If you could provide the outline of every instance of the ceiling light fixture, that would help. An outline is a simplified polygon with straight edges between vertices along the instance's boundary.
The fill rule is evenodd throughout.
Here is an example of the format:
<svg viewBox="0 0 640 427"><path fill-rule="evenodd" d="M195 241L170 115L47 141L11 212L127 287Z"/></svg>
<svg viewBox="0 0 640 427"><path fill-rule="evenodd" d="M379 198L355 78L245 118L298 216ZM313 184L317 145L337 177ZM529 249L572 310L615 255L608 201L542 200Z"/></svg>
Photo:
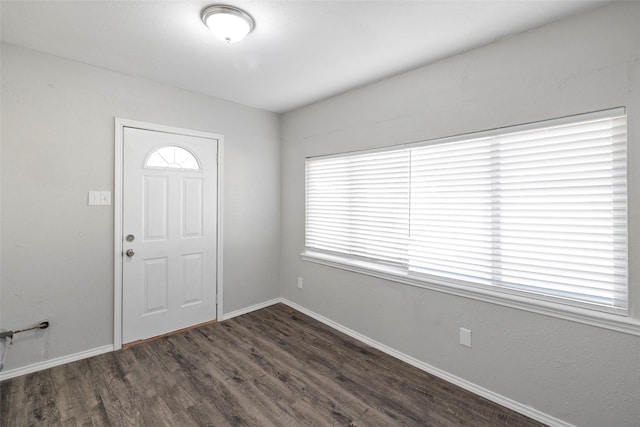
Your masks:
<svg viewBox="0 0 640 427"><path fill-rule="evenodd" d="M232 6L224 5L212 5L203 10L201 16L202 20L209 29L213 32L215 36L229 43L238 41L242 39L254 29L255 25L253 18L247 13L241 9Z"/></svg>

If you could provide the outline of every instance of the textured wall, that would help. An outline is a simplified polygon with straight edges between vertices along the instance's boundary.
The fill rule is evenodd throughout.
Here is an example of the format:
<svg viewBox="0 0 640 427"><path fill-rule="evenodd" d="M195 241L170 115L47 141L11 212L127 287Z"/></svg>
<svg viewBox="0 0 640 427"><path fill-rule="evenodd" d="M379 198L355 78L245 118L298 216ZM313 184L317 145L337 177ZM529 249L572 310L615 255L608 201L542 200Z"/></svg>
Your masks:
<svg viewBox="0 0 640 427"><path fill-rule="evenodd" d="M635 316L640 315L639 265L635 261L640 255L640 171L633 166L640 164L640 43L640 3L622 2L534 30L286 114L283 118L282 193L282 296L345 326L437 368L561 420L581 426L637 426L640 419L640 338L632 335L388 281L307 262L299 259L304 247L304 156L328 154L437 138L626 105L629 116L630 277ZM473 348L458 345L459 326L473 330ZM304 290L296 289L297 276L304 278Z"/></svg>

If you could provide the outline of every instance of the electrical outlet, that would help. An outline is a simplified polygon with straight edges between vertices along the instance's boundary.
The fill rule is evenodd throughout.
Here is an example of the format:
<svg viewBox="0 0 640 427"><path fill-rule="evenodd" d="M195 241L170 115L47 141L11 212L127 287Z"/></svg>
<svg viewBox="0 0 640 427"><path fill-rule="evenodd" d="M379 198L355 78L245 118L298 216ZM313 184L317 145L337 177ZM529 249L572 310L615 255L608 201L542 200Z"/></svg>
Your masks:
<svg viewBox="0 0 640 427"><path fill-rule="evenodd" d="M471 339L471 330L463 328L460 328L460 344L467 347L471 347L472 346Z"/></svg>
<svg viewBox="0 0 640 427"><path fill-rule="evenodd" d="M303 289L303 279L300 277L298 277L297 285L298 289Z"/></svg>

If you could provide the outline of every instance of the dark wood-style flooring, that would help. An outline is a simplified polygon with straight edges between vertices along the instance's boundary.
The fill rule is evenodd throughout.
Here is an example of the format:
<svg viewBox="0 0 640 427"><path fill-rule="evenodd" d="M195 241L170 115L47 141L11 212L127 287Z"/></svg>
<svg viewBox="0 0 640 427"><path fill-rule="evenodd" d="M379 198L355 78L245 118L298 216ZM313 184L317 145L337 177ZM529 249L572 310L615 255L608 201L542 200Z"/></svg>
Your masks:
<svg viewBox="0 0 640 427"><path fill-rule="evenodd" d="M0 425L4 427L44 425L51 426L236 426L318 426L332 425L355 426L541 426L534 421L439 379L342 334L303 314L280 304L222 322L140 344L127 349L102 355L5 381L0 384Z"/></svg>

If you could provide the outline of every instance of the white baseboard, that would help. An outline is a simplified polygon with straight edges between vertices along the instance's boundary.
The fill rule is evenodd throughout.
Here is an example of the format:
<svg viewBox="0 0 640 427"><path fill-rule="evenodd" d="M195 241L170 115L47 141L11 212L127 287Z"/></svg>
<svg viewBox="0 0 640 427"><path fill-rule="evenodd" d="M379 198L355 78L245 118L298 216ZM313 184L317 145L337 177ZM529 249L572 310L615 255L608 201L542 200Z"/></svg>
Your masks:
<svg viewBox="0 0 640 427"><path fill-rule="evenodd" d="M359 333L293 302L284 298L276 298L225 314L223 320L229 319L280 303L284 304L321 322L353 338L417 368L494 402L552 427L575 427L568 423L482 387L414 358ZM20 376L109 352L115 350L112 344L33 364L28 366L0 372L0 381Z"/></svg>
<svg viewBox="0 0 640 427"><path fill-rule="evenodd" d="M260 303L247 307L231 312L224 314L222 320L226 320L245 314L273 305L283 302L281 298L276 298L271 300Z"/></svg>
<svg viewBox="0 0 640 427"><path fill-rule="evenodd" d="M95 348L72 354L36 363L30 365L1 372L0 373L0 381L32 373L57 366L84 359L113 351L114 349L114 345L107 345Z"/></svg>
<svg viewBox="0 0 640 427"><path fill-rule="evenodd" d="M65 356L36 363L27 366L4 371L0 371L0 381L9 379L68 363L98 355L109 352L114 351L114 345L108 345L96 348ZM282 302L281 298L277 298L257 304L225 314L223 320L231 319L231 318L245 314L276 304Z"/></svg>
<svg viewBox="0 0 640 427"><path fill-rule="evenodd" d="M555 427L574 427L573 425L489 390L421 361L385 345L314 312L287 299L281 297L280 302L317 320L353 338L426 372L458 386L466 390L519 413L550 426Z"/></svg>

